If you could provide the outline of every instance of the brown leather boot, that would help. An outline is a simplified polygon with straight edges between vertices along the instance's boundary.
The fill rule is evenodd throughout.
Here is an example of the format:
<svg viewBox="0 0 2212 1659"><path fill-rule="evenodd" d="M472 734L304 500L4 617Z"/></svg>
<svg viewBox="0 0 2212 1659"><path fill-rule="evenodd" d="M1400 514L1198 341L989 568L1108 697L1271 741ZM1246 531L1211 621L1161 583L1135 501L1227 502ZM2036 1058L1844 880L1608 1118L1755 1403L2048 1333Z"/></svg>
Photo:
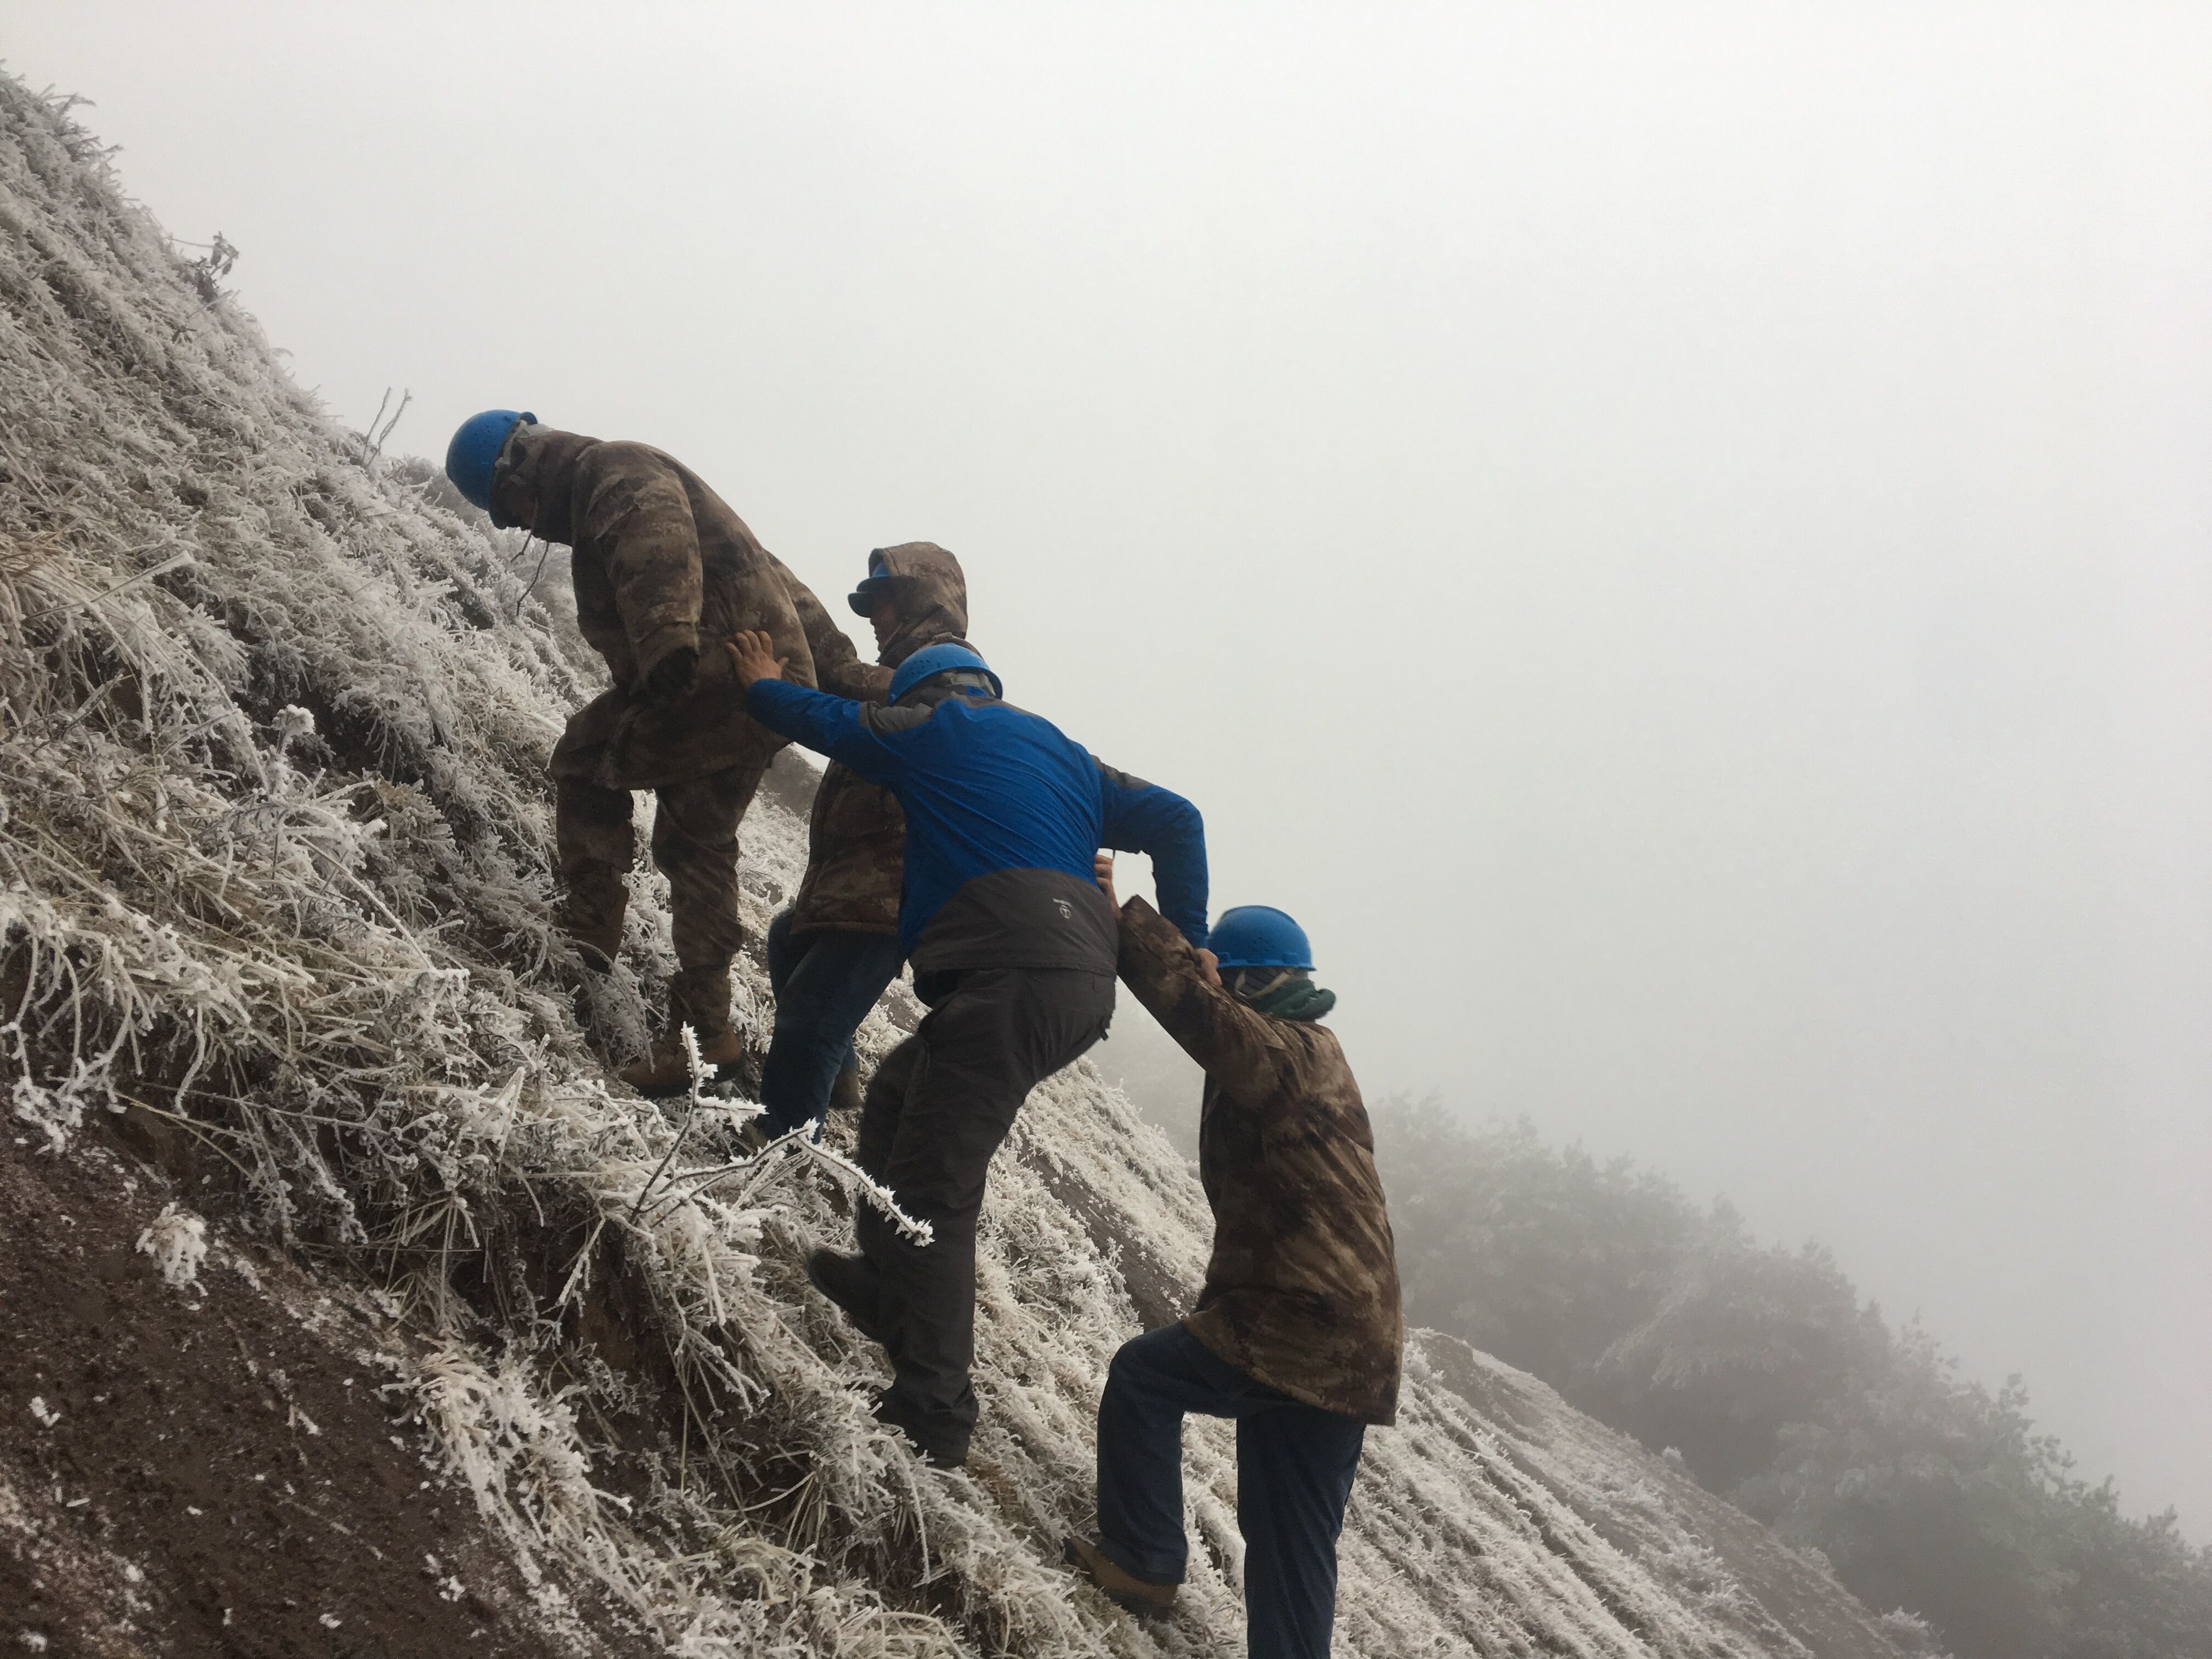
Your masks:
<svg viewBox="0 0 2212 1659"><path fill-rule="evenodd" d="M656 1042L647 1059L619 1070L617 1079L647 1098L662 1098L686 1093L691 1085L691 1073L681 1037L682 1026L679 1023ZM718 1081L725 1067L734 1069L744 1052L735 1031L726 1025L720 1032L698 1036L702 1085Z"/></svg>
<svg viewBox="0 0 2212 1659"><path fill-rule="evenodd" d="M1172 1610L1179 1587L1173 1583L1159 1583L1138 1578L1121 1568L1097 1545L1079 1537L1069 1537L1064 1544L1064 1559L1097 1585L1115 1604L1130 1612L1154 1615L1164 1614Z"/></svg>
<svg viewBox="0 0 2212 1659"><path fill-rule="evenodd" d="M680 968L669 982L669 1023L647 1060L620 1070L618 1079L647 1098L661 1098L686 1092L692 1080L681 1036L681 1029L689 1024L696 1038L702 1066L702 1084L733 1079L744 1051L730 1024L732 979L726 965Z"/></svg>
<svg viewBox="0 0 2212 1659"><path fill-rule="evenodd" d="M833 1083L826 1108L830 1112L857 1111L862 1103L863 1094L856 1066L848 1065L840 1071Z"/></svg>

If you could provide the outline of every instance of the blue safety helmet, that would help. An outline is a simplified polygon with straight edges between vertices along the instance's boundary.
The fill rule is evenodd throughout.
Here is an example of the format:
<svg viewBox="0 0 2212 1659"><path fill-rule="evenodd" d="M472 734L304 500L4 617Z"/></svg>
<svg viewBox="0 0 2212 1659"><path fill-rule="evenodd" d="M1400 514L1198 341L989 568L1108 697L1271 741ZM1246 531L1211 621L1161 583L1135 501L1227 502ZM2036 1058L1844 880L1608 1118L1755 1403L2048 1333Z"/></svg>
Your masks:
<svg viewBox="0 0 2212 1659"><path fill-rule="evenodd" d="M1236 907L1225 911L1210 930L1207 944L1221 969L1273 967L1310 971L1313 966L1310 945L1304 929L1288 915L1270 906L1252 905Z"/></svg>
<svg viewBox="0 0 2212 1659"><path fill-rule="evenodd" d="M981 673L988 679L994 696L1004 696L1001 681L978 653L963 646L946 642L928 646L911 654L897 665L889 689L889 701L895 703L928 678L943 672L958 670Z"/></svg>
<svg viewBox="0 0 2212 1659"><path fill-rule="evenodd" d="M493 409L473 416L459 426L449 445L444 469L449 479L465 498L481 509L490 512L494 476L498 459L513 429L520 422L538 423L534 413Z"/></svg>
<svg viewBox="0 0 2212 1659"><path fill-rule="evenodd" d="M871 553L869 574L848 596L848 605L854 613L863 617L872 617L874 609L896 579L889 574L883 555L885 550L877 549Z"/></svg>

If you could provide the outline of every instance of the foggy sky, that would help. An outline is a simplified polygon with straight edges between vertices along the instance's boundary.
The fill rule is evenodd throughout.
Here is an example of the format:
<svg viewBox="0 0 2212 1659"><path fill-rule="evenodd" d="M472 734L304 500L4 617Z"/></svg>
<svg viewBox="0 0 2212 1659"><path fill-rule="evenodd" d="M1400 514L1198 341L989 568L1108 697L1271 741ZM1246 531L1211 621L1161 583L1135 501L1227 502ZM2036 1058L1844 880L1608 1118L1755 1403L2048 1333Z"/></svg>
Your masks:
<svg viewBox="0 0 2212 1659"><path fill-rule="evenodd" d="M818 592L842 592L872 545L937 539L969 569L975 638L1022 703L1206 811L1217 903L1276 902L1308 923L1362 1083L1515 1115L1734 1200L1767 1237L1821 1240L1893 1319L1916 1313L1984 1380L2024 1370L2038 1414L2138 1512L2179 1504L2195 1538L2212 1536L2212 11L2143 7L1496 8L233 5L13 0L0 59L33 84L85 94L127 185L180 238L235 241L239 297L341 420L365 423L387 386L416 394L392 448L438 456L456 422L485 405L665 447L702 471Z"/></svg>

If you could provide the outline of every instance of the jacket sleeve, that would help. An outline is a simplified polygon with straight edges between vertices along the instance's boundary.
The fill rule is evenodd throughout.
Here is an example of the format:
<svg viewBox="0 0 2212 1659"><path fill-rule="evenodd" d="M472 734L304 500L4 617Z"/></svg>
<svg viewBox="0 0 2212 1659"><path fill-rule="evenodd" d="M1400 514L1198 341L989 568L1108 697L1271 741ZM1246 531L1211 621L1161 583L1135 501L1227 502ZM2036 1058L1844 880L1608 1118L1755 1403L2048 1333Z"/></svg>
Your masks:
<svg viewBox="0 0 2212 1659"><path fill-rule="evenodd" d="M862 662L851 640L811 589L772 554L769 559L795 609L812 657L816 685L832 695L862 702L881 702L886 697L893 670Z"/></svg>
<svg viewBox="0 0 2212 1659"><path fill-rule="evenodd" d="M1098 762L1104 845L1114 849L1145 853L1152 857L1160 909L1193 946L1204 947L1207 939L1208 870L1202 817L1197 806L1182 796L1119 771Z"/></svg>
<svg viewBox="0 0 2212 1659"><path fill-rule="evenodd" d="M1215 1084L1237 1099L1249 1100L1273 1092L1285 1059L1268 1020L1206 979L1191 944L1141 897L1125 902L1120 913L1118 972L1123 983Z"/></svg>
<svg viewBox="0 0 2212 1659"><path fill-rule="evenodd" d="M689 501L680 478L647 446L609 442L592 447L577 465L578 539L591 539L604 549L618 614L641 679L673 650L698 649L703 578L698 538Z"/></svg>
<svg viewBox="0 0 2212 1659"><path fill-rule="evenodd" d="M763 725L792 740L842 763L870 782L893 787L906 775L905 758L896 742L898 734L927 714L927 709L878 708L781 680L764 678L754 681L746 694L747 712Z"/></svg>

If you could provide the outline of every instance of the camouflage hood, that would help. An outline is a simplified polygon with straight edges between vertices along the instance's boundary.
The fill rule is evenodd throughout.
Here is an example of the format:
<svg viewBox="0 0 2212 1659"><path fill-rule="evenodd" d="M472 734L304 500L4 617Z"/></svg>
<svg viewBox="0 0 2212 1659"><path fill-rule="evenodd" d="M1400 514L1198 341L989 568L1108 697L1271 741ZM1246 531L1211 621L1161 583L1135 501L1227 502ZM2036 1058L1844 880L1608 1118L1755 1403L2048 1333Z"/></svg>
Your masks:
<svg viewBox="0 0 2212 1659"><path fill-rule="evenodd" d="M933 543L916 542L874 550L871 556L872 566L879 560L884 574L894 580L892 596L901 613L901 627L882 649L877 660L884 666L895 667L923 646L947 641L965 641L969 622L964 575L956 556Z"/></svg>
<svg viewBox="0 0 2212 1659"><path fill-rule="evenodd" d="M810 823L809 865L793 906L792 927L797 931L823 927L883 934L896 933L902 887L905 827L902 810L891 791L863 780L840 763L830 763L816 796ZM955 556L932 543L912 543L876 550L872 558L893 581L892 596L902 616L900 628L881 650L879 675L927 645L964 641L968 618L964 576ZM858 695L865 701L880 701L887 690L887 686Z"/></svg>

